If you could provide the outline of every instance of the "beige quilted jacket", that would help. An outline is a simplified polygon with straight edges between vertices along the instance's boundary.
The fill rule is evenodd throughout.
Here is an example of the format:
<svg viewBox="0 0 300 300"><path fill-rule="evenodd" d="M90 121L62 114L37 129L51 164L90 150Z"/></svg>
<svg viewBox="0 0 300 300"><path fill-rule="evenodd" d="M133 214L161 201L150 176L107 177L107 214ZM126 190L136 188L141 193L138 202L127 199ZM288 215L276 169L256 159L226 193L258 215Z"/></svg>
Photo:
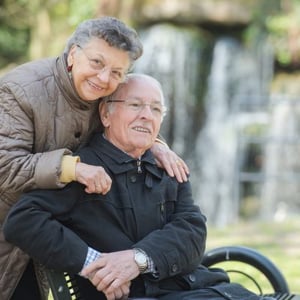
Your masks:
<svg viewBox="0 0 300 300"><path fill-rule="evenodd" d="M98 101L88 103L81 100L75 91L73 84L68 75L65 56L40 60L22 65L13 70L0 79L0 299L5 300L9 299L28 262L28 257L20 250L4 241L1 227L7 212L16 201L22 192L38 188L59 188L63 186L58 180L60 173L61 160L63 155L72 153L76 148L86 140L92 130L99 125L98 110Z"/></svg>

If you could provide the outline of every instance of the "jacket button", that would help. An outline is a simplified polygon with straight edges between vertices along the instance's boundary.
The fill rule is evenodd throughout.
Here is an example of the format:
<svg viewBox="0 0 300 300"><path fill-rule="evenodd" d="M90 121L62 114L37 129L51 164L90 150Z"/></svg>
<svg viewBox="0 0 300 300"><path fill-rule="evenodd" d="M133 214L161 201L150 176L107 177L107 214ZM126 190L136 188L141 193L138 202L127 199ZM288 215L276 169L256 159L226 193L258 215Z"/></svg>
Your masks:
<svg viewBox="0 0 300 300"><path fill-rule="evenodd" d="M173 264L171 268L172 272L174 273L178 271L178 267L177 264Z"/></svg>
<svg viewBox="0 0 300 300"><path fill-rule="evenodd" d="M74 134L75 138L80 138L81 134L81 132L77 132Z"/></svg>
<svg viewBox="0 0 300 300"><path fill-rule="evenodd" d="M133 183L135 183L137 179L136 180L136 176L132 175L130 178L130 181Z"/></svg>
<svg viewBox="0 0 300 300"><path fill-rule="evenodd" d="M188 278L190 281L191 282L195 282L196 280L196 278L194 274L190 274L188 277Z"/></svg>

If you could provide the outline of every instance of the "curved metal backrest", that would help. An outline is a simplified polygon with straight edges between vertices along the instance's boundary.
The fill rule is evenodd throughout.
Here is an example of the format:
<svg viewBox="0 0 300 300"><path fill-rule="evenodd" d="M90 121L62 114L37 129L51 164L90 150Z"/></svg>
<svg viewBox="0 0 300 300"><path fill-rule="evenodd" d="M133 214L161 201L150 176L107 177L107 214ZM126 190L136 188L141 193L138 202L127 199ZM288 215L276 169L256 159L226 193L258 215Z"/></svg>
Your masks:
<svg viewBox="0 0 300 300"><path fill-rule="evenodd" d="M203 259L202 264L207 267L210 267L218 263L229 261L236 261L245 263L250 265L254 267L262 273L268 280L272 286L275 292L282 293L289 293L289 288L284 276L281 271L277 268L273 262L261 253L251 248L246 247L242 246L226 246L213 249L207 252L206 253Z"/></svg>

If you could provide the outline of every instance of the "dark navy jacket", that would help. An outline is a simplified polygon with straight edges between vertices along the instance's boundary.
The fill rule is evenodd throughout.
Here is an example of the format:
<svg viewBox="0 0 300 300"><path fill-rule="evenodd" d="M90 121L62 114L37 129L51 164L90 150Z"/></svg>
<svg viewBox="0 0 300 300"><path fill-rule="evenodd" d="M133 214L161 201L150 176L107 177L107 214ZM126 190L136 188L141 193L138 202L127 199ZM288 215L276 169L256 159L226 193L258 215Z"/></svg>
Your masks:
<svg viewBox="0 0 300 300"><path fill-rule="evenodd" d="M62 190L36 190L23 195L21 199L10 212L4 226L4 232L7 239L49 268L65 271L76 274L81 270L86 257L88 246L103 252L119 251L136 247L143 249L153 260L157 269L159 277L155 278L150 275L143 275L144 287L149 295L157 293L151 282L166 282L168 288L171 283L168 278L175 278L184 274L188 274L196 270L200 263L205 249L206 233L205 217L201 213L199 207L195 205L192 197L190 183L178 183L176 179L168 176L165 171L157 167L152 153L148 151L142 156L140 161L132 158L111 144L99 133L94 136L89 145L78 151L81 161L90 164L103 166L112 179L112 189L105 195L85 193L84 186L76 182L69 184Z"/></svg>

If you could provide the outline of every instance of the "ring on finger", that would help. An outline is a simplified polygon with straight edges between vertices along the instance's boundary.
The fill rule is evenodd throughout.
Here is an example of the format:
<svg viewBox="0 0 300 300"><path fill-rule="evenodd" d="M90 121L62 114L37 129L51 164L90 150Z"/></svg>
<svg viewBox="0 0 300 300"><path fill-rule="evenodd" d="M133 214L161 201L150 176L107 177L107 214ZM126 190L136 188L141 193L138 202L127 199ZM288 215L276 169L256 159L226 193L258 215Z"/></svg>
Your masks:
<svg viewBox="0 0 300 300"><path fill-rule="evenodd" d="M181 165L182 164L180 159L178 159L175 161L177 165Z"/></svg>

